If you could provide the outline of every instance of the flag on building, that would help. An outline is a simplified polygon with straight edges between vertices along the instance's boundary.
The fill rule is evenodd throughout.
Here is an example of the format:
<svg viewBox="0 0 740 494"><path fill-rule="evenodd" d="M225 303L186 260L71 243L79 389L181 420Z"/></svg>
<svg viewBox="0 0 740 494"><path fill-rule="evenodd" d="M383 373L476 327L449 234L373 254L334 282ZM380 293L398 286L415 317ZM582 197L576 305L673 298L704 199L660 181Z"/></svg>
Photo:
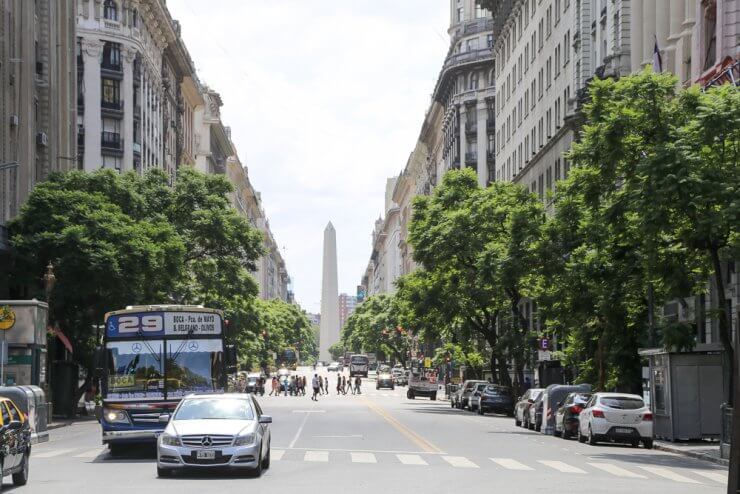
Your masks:
<svg viewBox="0 0 740 494"><path fill-rule="evenodd" d="M657 37L655 35L655 40L653 56L653 60L652 64L654 72L659 73L663 71L662 62L662 58L658 44Z"/></svg>

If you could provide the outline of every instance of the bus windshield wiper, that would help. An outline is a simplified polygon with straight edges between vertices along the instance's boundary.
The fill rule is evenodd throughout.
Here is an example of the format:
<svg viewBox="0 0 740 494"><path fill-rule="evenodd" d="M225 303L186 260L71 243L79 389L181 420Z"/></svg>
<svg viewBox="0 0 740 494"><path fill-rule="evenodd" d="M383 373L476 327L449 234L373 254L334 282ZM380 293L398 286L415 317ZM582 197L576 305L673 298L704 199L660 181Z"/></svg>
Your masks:
<svg viewBox="0 0 740 494"><path fill-rule="evenodd" d="M185 345L190 338L194 332L194 329L190 329L187 334L185 338L181 341L179 348L177 350L171 358L175 361L177 361L177 359L182 352L182 349L183 351Z"/></svg>
<svg viewBox="0 0 740 494"><path fill-rule="evenodd" d="M152 347L147 340L141 329L139 329L137 334L141 337L142 341L146 346L150 353L158 363L161 363L161 355L158 356L154 351Z"/></svg>

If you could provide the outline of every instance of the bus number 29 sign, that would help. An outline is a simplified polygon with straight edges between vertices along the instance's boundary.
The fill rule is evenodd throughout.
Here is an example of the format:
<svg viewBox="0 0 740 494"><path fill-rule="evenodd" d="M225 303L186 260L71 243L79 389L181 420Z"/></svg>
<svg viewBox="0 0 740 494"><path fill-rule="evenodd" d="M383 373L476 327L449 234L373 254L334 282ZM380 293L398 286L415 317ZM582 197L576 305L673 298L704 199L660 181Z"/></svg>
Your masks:
<svg viewBox="0 0 740 494"><path fill-rule="evenodd" d="M221 318L218 314L195 312L150 312L146 313L132 313L116 315L111 315L106 322L107 337L134 337L139 335L150 336L184 335L188 334L199 335L218 335L222 332Z"/></svg>

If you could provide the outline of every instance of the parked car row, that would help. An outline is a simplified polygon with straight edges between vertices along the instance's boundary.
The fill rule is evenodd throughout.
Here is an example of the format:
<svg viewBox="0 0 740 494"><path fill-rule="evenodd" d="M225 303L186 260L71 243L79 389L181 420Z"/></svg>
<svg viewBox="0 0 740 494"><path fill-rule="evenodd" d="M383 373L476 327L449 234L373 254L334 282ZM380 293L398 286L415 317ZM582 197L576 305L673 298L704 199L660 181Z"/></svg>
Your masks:
<svg viewBox="0 0 740 494"><path fill-rule="evenodd" d="M591 393L590 385L569 386L565 385L552 385L545 388L533 388L526 391L514 405L515 425L568 439L575 437L581 442L587 442L592 445L602 442L629 443L636 448L641 442L646 449L653 448L653 415L641 396L622 393Z"/></svg>
<svg viewBox="0 0 740 494"><path fill-rule="evenodd" d="M467 409L480 415L487 413L495 413L513 416L514 412L514 403L512 391L508 387L490 383L486 381L474 380L467 380L451 394L451 404L452 408L463 409Z"/></svg>

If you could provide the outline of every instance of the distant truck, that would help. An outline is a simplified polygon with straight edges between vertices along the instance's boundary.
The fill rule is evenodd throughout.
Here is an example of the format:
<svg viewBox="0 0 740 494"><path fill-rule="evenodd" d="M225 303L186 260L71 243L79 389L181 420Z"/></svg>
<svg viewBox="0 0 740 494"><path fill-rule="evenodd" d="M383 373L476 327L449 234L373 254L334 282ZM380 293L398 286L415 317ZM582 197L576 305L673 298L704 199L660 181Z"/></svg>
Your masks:
<svg viewBox="0 0 740 494"><path fill-rule="evenodd" d="M422 396L429 397L432 401L436 400L438 385L434 370L430 369L425 369L420 361L413 361L412 368L408 376L408 382L407 399L414 399L418 396Z"/></svg>
<svg viewBox="0 0 740 494"><path fill-rule="evenodd" d="M350 377L359 376L367 378L369 370L369 360L367 355L355 354L350 357Z"/></svg>

